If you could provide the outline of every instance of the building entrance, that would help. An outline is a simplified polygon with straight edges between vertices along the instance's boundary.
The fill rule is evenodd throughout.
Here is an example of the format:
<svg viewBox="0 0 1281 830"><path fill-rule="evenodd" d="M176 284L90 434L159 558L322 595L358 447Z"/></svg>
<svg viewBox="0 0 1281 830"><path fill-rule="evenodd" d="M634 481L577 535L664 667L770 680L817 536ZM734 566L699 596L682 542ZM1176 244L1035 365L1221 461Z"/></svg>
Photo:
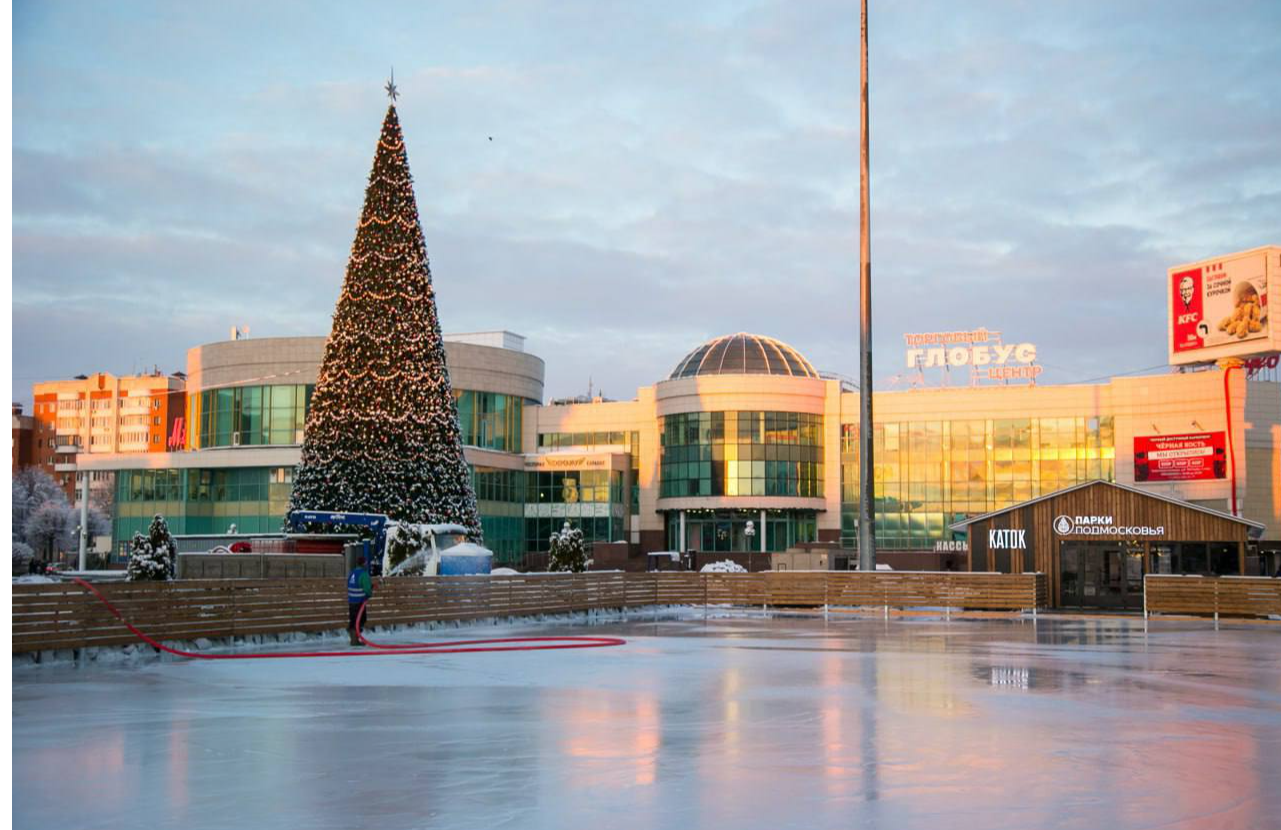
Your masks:
<svg viewBox="0 0 1281 830"><path fill-rule="evenodd" d="M1143 581L1144 569L1142 545L1123 542L1089 542L1061 541L1060 546L1061 607L1139 609L1143 608Z"/></svg>

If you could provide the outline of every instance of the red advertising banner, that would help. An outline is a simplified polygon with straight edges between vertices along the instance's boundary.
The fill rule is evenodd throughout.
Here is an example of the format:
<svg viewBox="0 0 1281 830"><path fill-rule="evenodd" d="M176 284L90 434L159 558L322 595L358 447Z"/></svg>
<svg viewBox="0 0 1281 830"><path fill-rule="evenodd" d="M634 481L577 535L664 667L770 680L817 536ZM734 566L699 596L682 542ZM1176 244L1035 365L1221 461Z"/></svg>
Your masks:
<svg viewBox="0 0 1281 830"><path fill-rule="evenodd" d="M1182 270L1171 270L1169 276L1171 305L1170 316L1171 345L1173 353L1192 352L1211 347L1240 344L1247 350L1267 345L1250 342L1269 339L1269 309L1267 289L1266 263L1263 257L1251 255L1225 259Z"/></svg>
<svg viewBox="0 0 1281 830"><path fill-rule="evenodd" d="M1173 348L1175 352L1202 348L1205 344L1202 333L1197 329L1203 320L1202 268L1196 268L1191 270L1173 273L1170 278L1173 284L1171 318L1173 337ZM1208 335L1208 326L1203 329Z"/></svg>
<svg viewBox="0 0 1281 830"><path fill-rule="evenodd" d="M1159 482L1227 478L1226 444L1224 431L1192 434L1161 436L1134 436L1135 482Z"/></svg>

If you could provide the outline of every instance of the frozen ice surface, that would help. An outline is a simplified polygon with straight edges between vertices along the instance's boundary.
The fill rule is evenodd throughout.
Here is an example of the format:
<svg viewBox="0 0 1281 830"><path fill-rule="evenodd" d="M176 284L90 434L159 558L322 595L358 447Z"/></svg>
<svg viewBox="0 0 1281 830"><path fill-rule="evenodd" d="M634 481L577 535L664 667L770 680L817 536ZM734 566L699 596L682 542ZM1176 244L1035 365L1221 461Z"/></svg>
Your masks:
<svg viewBox="0 0 1281 830"><path fill-rule="evenodd" d="M570 651L265 661L122 661L15 667L13 674L13 821L17 828L497 828L983 828L1214 828L1281 828L1281 628L1270 625L1214 628L1207 622L1154 622L1146 636L1140 621L1104 620L883 621L879 619L711 618L699 617L590 626L490 627L398 635L403 639L452 639L520 634L614 634L630 640L625 647Z"/></svg>

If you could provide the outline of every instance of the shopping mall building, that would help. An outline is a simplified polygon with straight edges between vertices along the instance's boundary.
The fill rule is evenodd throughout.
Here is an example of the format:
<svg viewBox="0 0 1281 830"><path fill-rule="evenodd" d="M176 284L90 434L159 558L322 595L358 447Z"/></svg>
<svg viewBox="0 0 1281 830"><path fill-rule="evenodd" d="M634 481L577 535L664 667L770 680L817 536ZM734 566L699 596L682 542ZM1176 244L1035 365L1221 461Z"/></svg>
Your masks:
<svg viewBox="0 0 1281 830"><path fill-rule="evenodd" d="M831 550L830 568L856 546L858 487L858 395L846 381L819 373L797 349L768 337L738 333L698 345L665 377L627 401L589 400L543 404L543 360L524 351L523 338L505 331L446 336L447 357L487 543L501 563L518 565L547 548L549 534L568 520L595 542L616 542L634 567L655 551L698 552L701 559L724 554L767 568L773 554L804 547ZM1220 371L1196 371L1060 386L996 384L914 389L875 394L876 531L879 561L901 568L970 568L962 529L951 525L1099 478L1219 512L1238 514L1265 527L1255 547L1281 550L1281 385L1232 373L1226 386ZM325 341L324 337L234 339L195 347L189 353L183 451L79 455L80 469L115 474L114 540L117 552L159 512L179 534L260 533L280 530Z"/></svg>

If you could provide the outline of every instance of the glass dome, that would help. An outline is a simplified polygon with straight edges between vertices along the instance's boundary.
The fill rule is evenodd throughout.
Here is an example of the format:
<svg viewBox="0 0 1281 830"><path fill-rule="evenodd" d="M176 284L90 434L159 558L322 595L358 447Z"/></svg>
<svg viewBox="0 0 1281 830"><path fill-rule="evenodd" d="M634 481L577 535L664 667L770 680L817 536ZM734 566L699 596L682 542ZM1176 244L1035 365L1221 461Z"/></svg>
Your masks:
<svg viewBox="0 0 1281 830"><path fill-rule="evenodd" d="M755 374L818 378L819 374L804 356L787 344L769 337L741 332L711 340L699 346L682 359L670 375L669 379L726 374Z"/></svg>

